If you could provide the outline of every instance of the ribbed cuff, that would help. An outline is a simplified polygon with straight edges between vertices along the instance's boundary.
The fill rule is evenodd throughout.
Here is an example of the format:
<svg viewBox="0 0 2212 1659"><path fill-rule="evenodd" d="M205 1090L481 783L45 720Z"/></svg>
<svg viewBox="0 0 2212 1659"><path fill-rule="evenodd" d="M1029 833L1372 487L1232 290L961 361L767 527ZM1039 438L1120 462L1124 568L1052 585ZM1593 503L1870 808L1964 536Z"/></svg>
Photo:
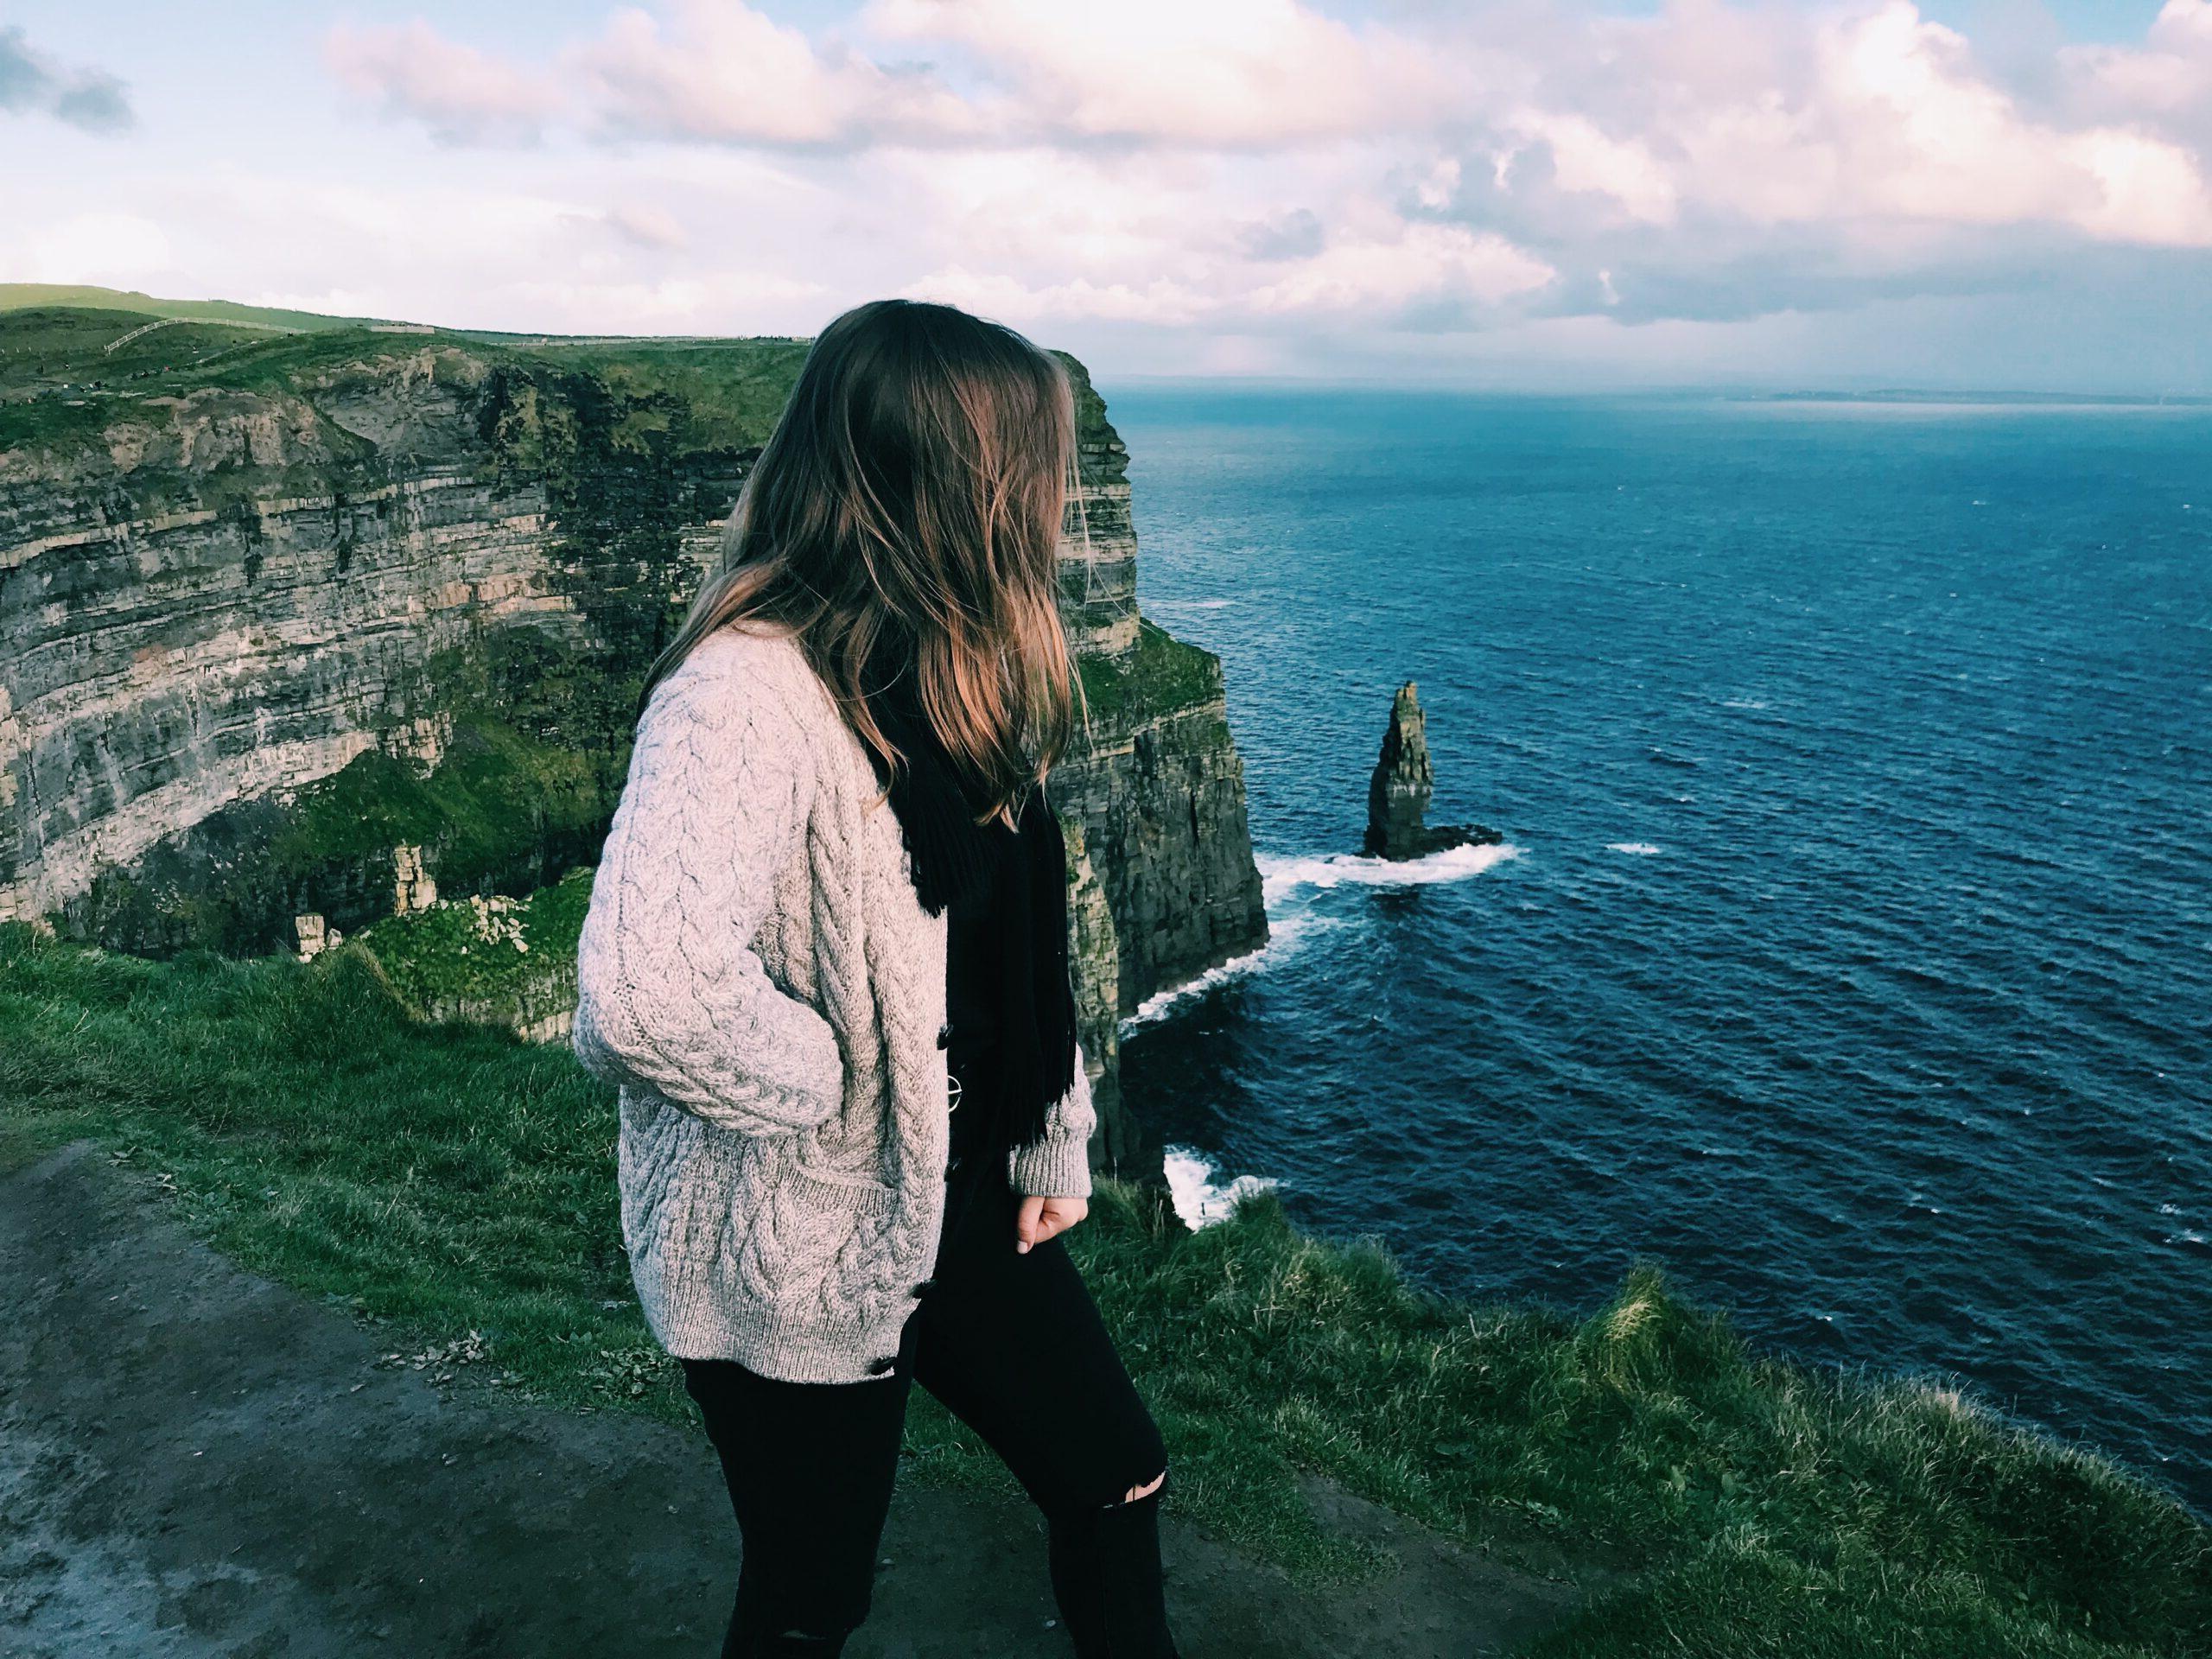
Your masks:
<svg viewBox="0 0 2212 1659"><path fill-rule="evenodd" d="M1088 1198L1092 1191L1087 1133L1048 1135L1033 1146L1016 1149L1009 1158L1009 1175L1015 1191L1027 1196L1079 1198Z"/></svg>

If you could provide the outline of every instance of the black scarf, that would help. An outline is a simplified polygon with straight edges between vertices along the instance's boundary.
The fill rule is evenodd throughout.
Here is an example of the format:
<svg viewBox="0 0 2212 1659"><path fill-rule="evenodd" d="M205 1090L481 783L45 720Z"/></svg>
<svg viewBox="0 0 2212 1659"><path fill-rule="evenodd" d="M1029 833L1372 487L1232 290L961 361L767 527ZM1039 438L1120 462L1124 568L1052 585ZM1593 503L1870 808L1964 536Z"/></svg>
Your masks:
<svg viewBox="0 0 2212 1659"><path fill-rule="evenodd" d="M997 820L978 826L963 775L920 709L911 665L871 698L871 712L907 761L891 778L890 803L899 822L920 903L933 916L978 882L989 881L998 945L995 1070L1003 1125L1013 1146L1033 1146L1044 1135L1049 1108L1072 1086L1077 1049L1076 1017L1068 958L1068 918L1064 842L1059 824L1041 784L1027 792L1013 830ZM880 781L884 765L870 749Z"/></svg>

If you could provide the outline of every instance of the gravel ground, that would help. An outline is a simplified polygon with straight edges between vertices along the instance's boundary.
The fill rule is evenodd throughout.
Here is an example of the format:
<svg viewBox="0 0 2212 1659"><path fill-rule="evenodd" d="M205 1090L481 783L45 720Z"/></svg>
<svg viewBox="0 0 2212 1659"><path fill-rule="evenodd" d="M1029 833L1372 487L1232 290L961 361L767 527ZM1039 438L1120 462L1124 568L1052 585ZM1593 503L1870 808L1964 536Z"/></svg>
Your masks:
<svg viewBox="0 0 2212 1659"><path fill-rule="evenodd" d="M552 1411L474 1388L441 1389L427 1371L380 1364L379 1333L340 1311L242 1271L185 1232L155 1185L79 1143L0 1180L0 1649L7 1659L251 1659L358 1656L708 1656L716 1652L737 1560L735 1528L704 1435L626 1414ZM1319 1483L1308 1493L1329 1523L1387 1546L1402 1563L1393 1575L1341 1595L1312 1594L1172 1519L1166 1535L1171 1604L1186 1659L1373 1656L1382 1659L1459 1659L1503 1652L1575 1604L1576 1588L1459 1549ZM1050 1600L1039 1523L1027 1508L919 1489L901 1491L887 1529L873 1618L847 1649L851 1659L1070 1655Z"/></svg>

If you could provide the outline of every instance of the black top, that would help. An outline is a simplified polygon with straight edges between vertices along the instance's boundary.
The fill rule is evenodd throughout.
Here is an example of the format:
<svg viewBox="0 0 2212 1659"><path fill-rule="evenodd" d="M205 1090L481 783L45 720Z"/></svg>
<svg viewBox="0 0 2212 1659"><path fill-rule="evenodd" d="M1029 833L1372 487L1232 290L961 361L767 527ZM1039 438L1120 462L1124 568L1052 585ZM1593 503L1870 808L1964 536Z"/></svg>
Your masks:
<svg viewBox="0 0 2212 1659"><path fill-rule="evenodd" d="M1004 1116L993 1110L1000 953L995 931L995 883L983 880L949 902L946 1004L949 1027L948 1056L950 1070L961 1084L950 1122L953 1149L965 1162L995 1157L1006 1149Z"/></svg>
<svg viewBox="0 0 2212 1659"><path fill-rule="evenodd" d="M961 1104L982 1109L954 1109L955 1135L965 1140L986 1117L1009 1145L1035 1146L1046 1134L1051 1104L1073 1085L1077 1048L1071 965L1064 838L1041 783L1026 791L1013 824L998 817L976 822L978 805L964 767L955 761L920 709L911 660L866 676L882 729L909 762L884 780L906 843L918 898L927 913L947 913L946 998L948 1060L961 1059Z"/></svg>
<svg viewBox="0 0 2212 1659"><path fill-rule="evenodd" d="M989 1049L996 1035L995 937L993 928L995 910L992 884L986 882L952 899L948 908L947 1009L950 1056L957 1070L972 1072Z"/></svg>

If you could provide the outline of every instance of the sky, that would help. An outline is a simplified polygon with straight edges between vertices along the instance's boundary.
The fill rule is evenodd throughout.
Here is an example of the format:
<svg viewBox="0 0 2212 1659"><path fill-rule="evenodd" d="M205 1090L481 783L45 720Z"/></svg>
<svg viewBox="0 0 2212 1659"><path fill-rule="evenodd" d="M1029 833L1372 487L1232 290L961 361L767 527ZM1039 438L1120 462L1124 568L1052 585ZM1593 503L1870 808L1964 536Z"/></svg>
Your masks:
<svg viewBox="0 0 2212 1659"><path fill-rule="evenodd" d="M958 303L1083 357L1103 382L1156 375L1562 390L1704 385L2212 394L2212 0L653 0L324 7L257 0L217 7L0 1L0 281L76 282L474 327L593 334L811 334L848 305L888 294Z"/></svg>

